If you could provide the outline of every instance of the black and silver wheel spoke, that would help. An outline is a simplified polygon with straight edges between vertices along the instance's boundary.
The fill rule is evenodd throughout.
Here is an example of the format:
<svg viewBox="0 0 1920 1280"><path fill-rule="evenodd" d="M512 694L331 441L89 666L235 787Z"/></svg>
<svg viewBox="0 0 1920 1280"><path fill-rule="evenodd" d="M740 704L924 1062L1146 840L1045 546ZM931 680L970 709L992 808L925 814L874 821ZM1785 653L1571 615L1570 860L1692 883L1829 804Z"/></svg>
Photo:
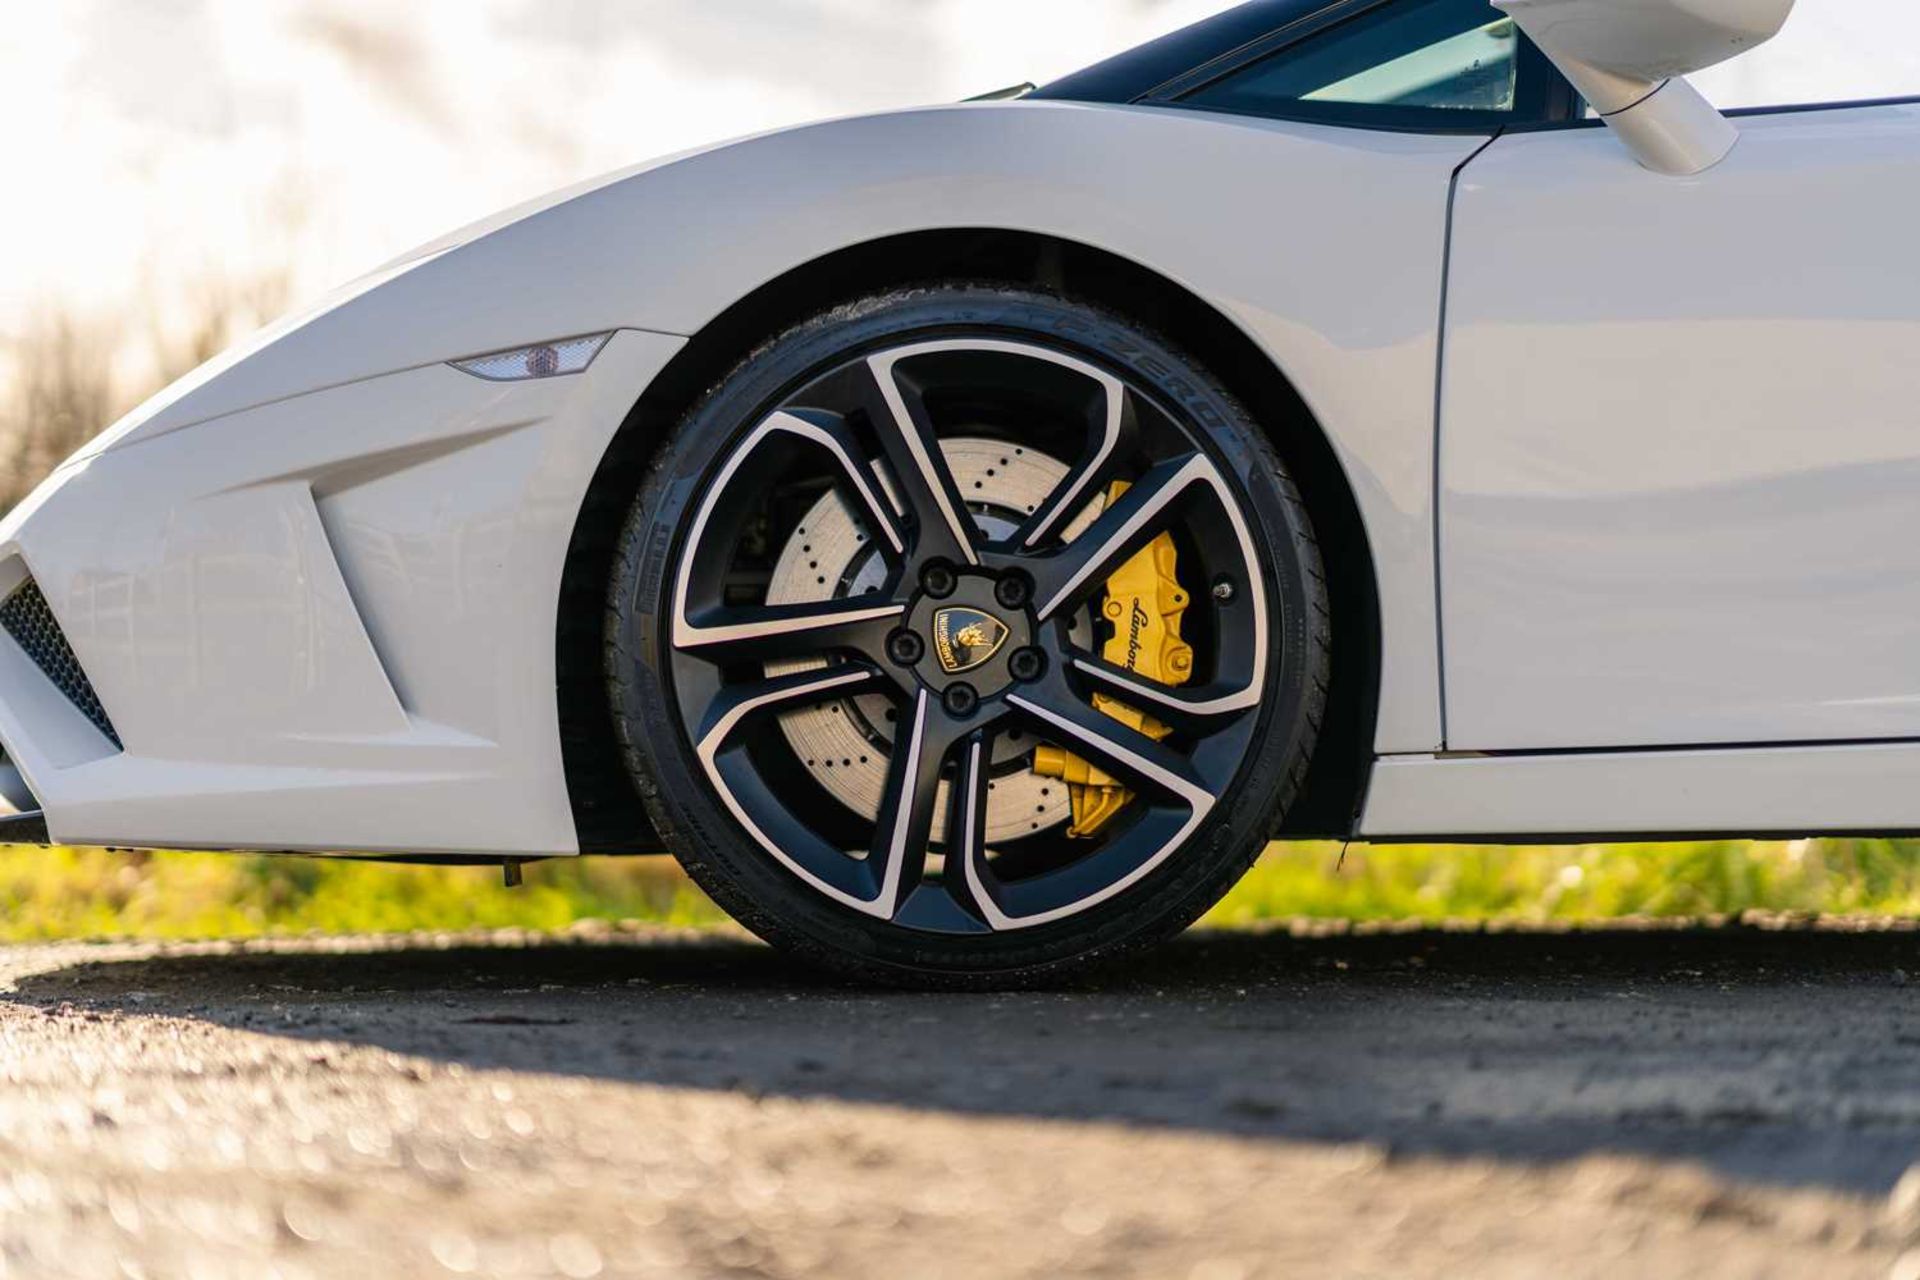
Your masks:
<svg viewBox="0 0 1920 1280"><path fill-rule="evenodd" d="M1034 728L1151 796L1158 797L1193 810L1196 823L1212 806L1215 797L1206 778L1201 777L1186 756L1071 695L1062 682L1050 682L1044 686L1008 694L1008 705L1029 719Z"/></svg>
<svg viewBox="0 0 1920 1280"><path fill-rule="evenodd" d="M1201 774L1182 754L1069 696L1058 686L1009 696L1011 711L1040 732L1142 791L1143 802L1123 834L1076 860L1048 872L1010 881L1001 878L982 846L966 845L960 851L967 900L997 932L1037 926L1081 912L1128 888L1180 849L1213 809L1218 782Z"/></svg>
<svg viewBox="0 0 1920 1280"><path fill-rule="evenodd" d="M747 746L753 721L765 715L791 710L826 699L850 696L877 686L877 674L861 668L831 668L757 682L722 693L709 707L696 751L708 778L741 825L764 850L823 893L855 909L889 919L896 904L869 863L849 858L793 816L752 758Z"/></svg>
<svg viewBox="0 0 1920 1280"><path fill-rule="evenodd" d="M869 357L867 363L881 406L874 416L876 435L888 463L900 498L915 520L918 533L917 554L922 560L939 559L958 565L977 565L976 531L944 455L920 391L899 371L899 362L915 353L912 349Z"/></svg>
<svg viewBox="0 0 1920 1280"><path fill-rule="evenodd" d="M1022 527L1012 540L1020 550L1030 551L1057 537L1070 519L1096 497L1113 477L1122 454L1122 445L1133 427L1132 400L1124 384L1109 374L1076 361L1073 366L1085 376L1091 398L1087 406L1085 447L1067 474L1047 500Z"/></svg>
<svg viewBox="0 0 1920 1280"><path fill-rule="evenodd" d="M1070 659L1074 674L1094 692L1104 693L1138 710L1145 711L1181 734L1204 735L1218 731L1224 723L1255 709L1260 703L1260 687L1252 681L1219 683L1202 686L1171 686L1145 679L1106 660L1081 653Z"/></svg>
<svg viewBox="0 0 1920 1280"><path fill-rule="evenodd" d="M966 730L941 713L934 697L924 688L917 693L901 716L902 731L894 743L882 805L876 822L874 840L868 854L889 918L907 893L917 886L923 874L943 767Z"/></svg>
<svg viewBox="0 0 1920 1280"><path fill-rule="evenodd" d="M1034 583L1035 615L1041 623L1089 599L1101 589L1108 574L1173 523L1176 503L1196 487L1221 485L1215 465L1195 452L1157 464L1139 478L1074 541L1051 555L1027 558Z"/></svg>
<svg viewBox="0 0 1920 1280"><path fill-rule="evenodd" d="M817 670L727 687L710 702L702 718L697 735L697 752L704 763L710 765L752 716L792 709L831 698L844 698L872 690L880 683L879 674L869 668L848 665Z"/></svg>
<svg viewBox="0 0 1920 1280"><path fill-rule="evenodd" d="M856 651L877 665L884 661L884 640L906 612L905 604L860 598L817 604L718 607L678 620L673 638L677 649L720 665L817 655L835 651Z"/></svg>
<svg viewBox="0 0 1920 1280"><path fill-rule="evenodd" d="M949 890L963 909L983 919L992 928L1004 928L1007 920L992 891L986 836L986 805L991 777L989 768L991 740L987 734L975 734L960 746L954 789L953 812L950 822L944 874Z"/></svg>
<svg viewBox="0 0 1920 1280"><path fill-rule="evenodd" d="M897 556L904 553L907 544L896 513L880 490L870 462L865 456L859 443L840 416L804 409L776 412L768 420L768 429L816 444L831 458L838 472L837 485L851 496L880 540Z"/></svg>

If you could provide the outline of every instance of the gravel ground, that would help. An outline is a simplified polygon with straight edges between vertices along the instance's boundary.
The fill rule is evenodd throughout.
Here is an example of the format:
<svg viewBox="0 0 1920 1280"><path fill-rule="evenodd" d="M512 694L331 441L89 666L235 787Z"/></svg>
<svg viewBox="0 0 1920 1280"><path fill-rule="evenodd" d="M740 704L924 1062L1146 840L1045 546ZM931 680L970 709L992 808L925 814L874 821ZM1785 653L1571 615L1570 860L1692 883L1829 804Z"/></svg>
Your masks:
<svg viewBox="0 0 1920 1280"><path fill-rule="evenodd" d="M637 933L335 940L246 946L0 949L0 1280L47 1276L795 1276L860 1277L1437 1275L1920 1276L1920 1089L1920 932L1828 922L1586 932L1389 931L1199 935L1072 988L1014 994L924 996L840 988L746 942Z"/></svg>

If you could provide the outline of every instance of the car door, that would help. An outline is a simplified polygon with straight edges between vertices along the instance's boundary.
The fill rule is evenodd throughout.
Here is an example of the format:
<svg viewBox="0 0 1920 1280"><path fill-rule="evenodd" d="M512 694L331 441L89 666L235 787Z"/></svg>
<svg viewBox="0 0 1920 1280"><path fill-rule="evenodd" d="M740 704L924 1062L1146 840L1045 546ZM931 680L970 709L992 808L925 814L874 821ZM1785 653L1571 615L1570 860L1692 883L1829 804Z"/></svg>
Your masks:
<svg viewBox="0 0 1920 1280"><path fill-rule="evenodd" d="M1493 751L1920 738L1920 255L1914 244L1920 203L1920 104L1890 104L1741 117L1741 139L1728 159L1697 177L1674 179L1643 170L1601 126L1502 135L1466 168L1457 182L1444 327L1437 501L1446 739L1451 750Z"/></svg>
<svg viewBox="0 0 1920 1280"><path fill-rule="evenodd" d="M1504 129L1568 119L1577 106L1571 88L1514 23L1479 0L1297 0L1257 7L1277 24L1247 43L1157 83L1140 101L1158 107L1255 117L1308 128L1275 135L1289 142L1262 161L1275 201L1269 236L1288 238L1284 248L1250 241L1244 252L1281 264L1306 251L1333 273L1332 294L1365 323L1339 325L1330 343L1301 350L1287 333L1295 325L1252 323L1323 423L1354 482L1375 568L1382 643L1376 749L1385 754L1431 752L1441 745L1439 631L1434 590L1433 378L1437 370L1448 198L1457 170ZM1251 263L1243 294L1275 320L1318 309L1309 290ZM1368 167L1344 166L1334 186L1290 155L1295 137L1350 155ZM1305 235L1299 208L1347 212ZM1325 359L1336 350L1365 356L1365 364ZM1342 662L1363 661L1360 642L1352 641ZM1353 556L1353 547L1328 544L1330 555Z"/></svg>

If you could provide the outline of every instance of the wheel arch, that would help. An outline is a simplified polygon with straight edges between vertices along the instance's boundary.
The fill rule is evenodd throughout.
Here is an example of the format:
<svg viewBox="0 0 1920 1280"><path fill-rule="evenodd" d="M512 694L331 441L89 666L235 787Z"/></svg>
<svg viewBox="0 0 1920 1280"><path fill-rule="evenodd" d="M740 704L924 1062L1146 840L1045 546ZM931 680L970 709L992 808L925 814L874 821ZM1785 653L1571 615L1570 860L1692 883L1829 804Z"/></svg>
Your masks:
<svg viewBox="0 0 1920 1280"><path fill-rule="evenodd" d="M660 842L621 763L602 684L602 616L616 539L658 443L686 411L739 360L782 330L829 306L885 289L961 279L1033 287L1093 302L1157 329L1220 378L1262 425L1298 483L1320 541L1337 644L1326 721L1304 788L1279 830L1286 836L1344 837L1352 834L1371 774L1381 668L1381 625L1373 553L1352 487L1326 433L1282 370L1226 315L1187 288L1129 259L1075 241L1029 232L982 228L910 232L844 248L782 274L726 308L696 332L630 410L594 475L576 518L561 583L556 663L563 763L582 853L655 852Z"/></svg>

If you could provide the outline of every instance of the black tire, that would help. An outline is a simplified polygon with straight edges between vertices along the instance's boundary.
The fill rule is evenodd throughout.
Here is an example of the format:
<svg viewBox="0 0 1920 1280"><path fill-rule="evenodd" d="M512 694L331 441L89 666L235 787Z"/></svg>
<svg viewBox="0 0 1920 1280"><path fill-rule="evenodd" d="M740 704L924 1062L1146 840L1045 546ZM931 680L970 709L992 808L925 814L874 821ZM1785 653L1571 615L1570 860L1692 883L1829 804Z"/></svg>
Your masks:
<svg viewBox="0 0 1920 1280"><path fill-rule="evenodd" d="M701 400L663 442L619 540L606 617L606 669L612 712L627 767L662 837L693 879L742 925L803 957L862 980L945 987L1021 984L1166 938L1191 924L1243 876L1295 799L1307 770L1324 710L1332 639L1320 558L1308 517L1290 477L1256 422L1209 373L1163 338L1130 319L1070 299L997 285L958 284L885 293L828 311L782 333L746 357ZM1159 430L1177 430L1217 467L1240 511L1236 547L1256 552L1266 652L1251 657L1250 704L1234 731L1242 748L1231 778L1173 851L1106 897L1046 923L955 934L843 906L779 862L744 827L731 793L723 800L711 763L695 751L685 653L676 654L674 619L686 615L684 576L676 614L676 574L695 574L689 528L708 488L757 423L829 371L870 354L932 339L1004 339L1058 352L1113 375ZM975 799L1000 743L981 734L972 753ZM1229 632L1228 604L1221 605L1212 627L1220 638ZM944 795L956 795L963 756L952 765ZM965 817L956 804L942 819L951 829ZM1195 517L1228 528L1224 514Z"/></svg>

